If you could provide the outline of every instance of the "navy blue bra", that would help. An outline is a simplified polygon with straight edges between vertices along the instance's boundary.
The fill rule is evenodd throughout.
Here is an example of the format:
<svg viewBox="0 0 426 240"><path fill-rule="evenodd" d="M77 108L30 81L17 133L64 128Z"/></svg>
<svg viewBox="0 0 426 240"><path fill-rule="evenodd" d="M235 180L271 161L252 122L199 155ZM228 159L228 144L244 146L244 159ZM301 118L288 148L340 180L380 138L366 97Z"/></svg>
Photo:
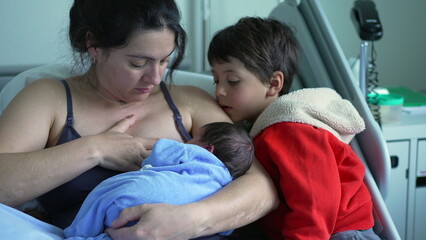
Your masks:
<svg viewBox="0 0 426 240"><path fill-rule="evenodd" d="M121 172L107 169L100 167L94 167L68 182L39 197L39 201L46 211L50 223L59 227L62 228L69 226L75 217L82 203L91 190L102 181ZM67 116L65 125L62 133L56 145L58 145L80 138L80 134L73 127L74 122L72 101L70 89L65 80L61 80L66 90L67 104ZM191 137L182 124L182 116L173 102L164 82L160 82L161 89L169 106L173 110L176 126L184 141L189 141Z"/></svg>

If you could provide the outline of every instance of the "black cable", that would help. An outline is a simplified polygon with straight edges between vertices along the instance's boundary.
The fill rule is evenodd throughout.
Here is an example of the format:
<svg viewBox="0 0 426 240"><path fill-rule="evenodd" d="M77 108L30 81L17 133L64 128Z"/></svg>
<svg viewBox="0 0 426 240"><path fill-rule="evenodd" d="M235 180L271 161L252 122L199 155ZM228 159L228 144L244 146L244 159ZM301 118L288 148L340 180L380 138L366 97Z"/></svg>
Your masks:
<svg viewBox="0 0 426 240"><path fill-rule="evenodd" d="M371 41L371 55L368 66L367 77L368 81L367 88L367 99L368 105L373 116L376 122L381 126L380 108L379 101L379 94L376 90L376 89L379 85L379 81L377 68L376 63L377 52L375 50L374 45L374 41Z"/></svg>

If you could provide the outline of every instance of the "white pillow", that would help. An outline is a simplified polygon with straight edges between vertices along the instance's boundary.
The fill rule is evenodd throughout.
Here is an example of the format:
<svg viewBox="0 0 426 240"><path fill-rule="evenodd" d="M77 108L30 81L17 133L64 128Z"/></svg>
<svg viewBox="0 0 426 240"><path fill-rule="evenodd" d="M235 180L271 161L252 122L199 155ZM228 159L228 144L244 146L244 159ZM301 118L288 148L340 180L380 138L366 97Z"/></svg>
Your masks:
<svg viewBox="0 0 426 240"><path fill-rule="evenodd" d="M0 93L0 115L13 98L27 85L35 80L44 78L59 79L57 80L64 79L80 74L82 70L63 64L47 64L27 70L19 74L4 86ZM203 89L213 96L215 89L212 76L203 74L180 70L176 70L173 77L173 82L177 85L191 85L199 87Z"/></svg>
<svg viewBox="0 0 426 240"><path fill-rule="evenodd" d="M65 65L55 64L47 64L49 65L44 65L27 70L17 75L4 86L0 93L0 115L6 107L10 102L25 86L34 81L38 79L47 78L60 79L64 79L77 74L72 72L70 67Z"/></svg>

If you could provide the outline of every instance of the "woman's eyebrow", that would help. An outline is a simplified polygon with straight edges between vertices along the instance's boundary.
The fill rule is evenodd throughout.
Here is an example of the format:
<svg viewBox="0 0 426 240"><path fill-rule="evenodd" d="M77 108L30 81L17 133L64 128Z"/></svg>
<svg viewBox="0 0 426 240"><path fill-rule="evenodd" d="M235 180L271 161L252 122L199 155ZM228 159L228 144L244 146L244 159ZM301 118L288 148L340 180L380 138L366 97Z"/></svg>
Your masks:
<svg viewBox="0 0 426 240"><path fill-rule="evenodd" d="M149 56L141 55L126 54L126 56L133 58L145 59L154 60L154 58Z"/></svg>
<svg viewBox="0 0 426 240"><path fill-rule="evenodd" d="M155 57L147 55L133 54L126 54L126 56L134 58L146 59L151 60L155 60ZM166 58L170 56L171 56L174 51L174 50L169 53L169 54L162 58L160 59Z"/></svg>

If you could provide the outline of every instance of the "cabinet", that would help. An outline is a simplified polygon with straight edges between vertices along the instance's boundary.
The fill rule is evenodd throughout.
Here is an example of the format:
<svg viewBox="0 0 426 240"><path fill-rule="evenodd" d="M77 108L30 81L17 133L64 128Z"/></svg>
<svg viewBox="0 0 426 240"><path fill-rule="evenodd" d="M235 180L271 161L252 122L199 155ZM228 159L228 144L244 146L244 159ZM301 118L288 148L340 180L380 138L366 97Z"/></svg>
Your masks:
<svg viewBox="0 0 426 240"><path fill-rule="evenodd" d="M406 211L408 192L408 180L409 146L409 141L405 140L400 141L388 141L387 144L392 163L390 184L390 188L385 202L392 218L401 237L405 236L406 232L406 219L407 211Z"/></svg>
<svg viewBox="0 0 426 240"><path fill-rule="evenodd" d="M382 126L384 136L386 140L389 153L391 157L391 172L390 187L388 195L385 200L387 206L390 214L402 239L411 240L421 240L425 238L426 234L426 230L424 218L426 215L426 122L426 115L403 115L401 121L398 123L387 124Z"/></svg>

